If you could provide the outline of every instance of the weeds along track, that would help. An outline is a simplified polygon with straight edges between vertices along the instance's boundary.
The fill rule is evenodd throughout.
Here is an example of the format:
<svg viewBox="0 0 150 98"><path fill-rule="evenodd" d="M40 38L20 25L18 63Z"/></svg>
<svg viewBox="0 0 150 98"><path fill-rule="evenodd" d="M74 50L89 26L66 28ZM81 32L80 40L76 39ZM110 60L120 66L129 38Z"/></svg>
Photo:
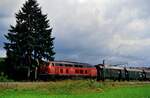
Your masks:
<svg viewBox="0 0 150 98"><path fill-rule="evenodd" d="M113 82L111 81L99 82L87 80L65 80L61 81L57 81L53 82L55 81L43 82L0 82L0 89L6 89L10 88L11 90L11 88L26 89L24 88L28 89L40 87L46 88L51 87L59 87L66 86L70 85L74 87L76 84L76 86L78 85L83 86L84 83L84 86L88 86L93 85L96 83L97 84L102 84L106 86L112 85L117 86L117 85L121 86L128 85L139 85L146 84L150 84L150 82L148 81L144 82L146 81L142 82L136 81L132 81L126 82L128 81L122 82Z"/></svg>

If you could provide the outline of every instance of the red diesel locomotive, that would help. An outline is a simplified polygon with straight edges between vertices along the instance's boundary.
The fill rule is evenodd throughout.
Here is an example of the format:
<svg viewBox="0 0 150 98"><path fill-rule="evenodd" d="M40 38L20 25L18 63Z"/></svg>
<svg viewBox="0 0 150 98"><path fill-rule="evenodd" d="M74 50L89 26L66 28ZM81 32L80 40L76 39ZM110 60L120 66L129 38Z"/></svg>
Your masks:
<svg viewBox="0 0 150 98"><path fill-rule="evenodd" d="M87 78L85 77L95 78L97 75L97 71L95 67L85 63L72 62L66 61L49 61L49 62L40 67L39 72L40 77L46 79L46 78L49 79L47 78L51 79L52 77L55 78L59 77L59 78L63 77L62 78L68 77L66 78L71 77L69 78L76 77L83 77Z"/></svg>

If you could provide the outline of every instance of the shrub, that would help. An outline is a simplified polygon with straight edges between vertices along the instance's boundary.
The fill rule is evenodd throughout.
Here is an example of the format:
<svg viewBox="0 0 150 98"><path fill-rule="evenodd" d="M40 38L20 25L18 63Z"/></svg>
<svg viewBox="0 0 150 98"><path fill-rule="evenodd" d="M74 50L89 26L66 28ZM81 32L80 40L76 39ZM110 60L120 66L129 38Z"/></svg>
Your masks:
<svg viewBox="0 0 150 98"><path fill-rule="evenodd" d="M3 73L5 72L1 72L0 75L0 82L9 82L14 81L7 78L9 77Z"/></svg>

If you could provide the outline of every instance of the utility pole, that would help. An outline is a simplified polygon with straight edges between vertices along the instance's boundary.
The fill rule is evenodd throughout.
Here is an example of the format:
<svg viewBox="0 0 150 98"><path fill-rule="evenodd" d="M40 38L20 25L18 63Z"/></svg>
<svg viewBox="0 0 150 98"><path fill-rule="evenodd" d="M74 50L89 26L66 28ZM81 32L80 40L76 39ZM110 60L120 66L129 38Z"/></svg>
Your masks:
<svg viewBox="0 0 150 98"><path fill-rule="evenodd" d="M103 59L103 63L102 63L105 67L105 59Z"/></svg>

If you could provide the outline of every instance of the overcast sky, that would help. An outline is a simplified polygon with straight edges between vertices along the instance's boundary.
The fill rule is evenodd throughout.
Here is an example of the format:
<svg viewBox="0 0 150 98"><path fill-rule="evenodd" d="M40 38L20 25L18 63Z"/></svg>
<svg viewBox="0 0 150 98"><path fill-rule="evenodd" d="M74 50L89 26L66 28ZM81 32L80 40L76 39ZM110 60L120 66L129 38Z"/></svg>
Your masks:
<svg viewBox="0 0 150 98"><path fill-rule="evenodd" d="M53 29L52 35L56 38L54 42L56 54L56 60L64 60L79 61L88 63L93 64L101 63L103 58L109 63L117 64L118 63L127 63L131 66L150 66L150 5L150 0L37 0L41 7L43 12L48 14L48 19L50 20L50 24ZM15 25L15 14L20 8L25 1L26 0L0 0L0 56L5 56L5 50L1 47L3 47L3 42L6 42L6 39L4 38L4 34L8 33L9 25Z"/></svg>

